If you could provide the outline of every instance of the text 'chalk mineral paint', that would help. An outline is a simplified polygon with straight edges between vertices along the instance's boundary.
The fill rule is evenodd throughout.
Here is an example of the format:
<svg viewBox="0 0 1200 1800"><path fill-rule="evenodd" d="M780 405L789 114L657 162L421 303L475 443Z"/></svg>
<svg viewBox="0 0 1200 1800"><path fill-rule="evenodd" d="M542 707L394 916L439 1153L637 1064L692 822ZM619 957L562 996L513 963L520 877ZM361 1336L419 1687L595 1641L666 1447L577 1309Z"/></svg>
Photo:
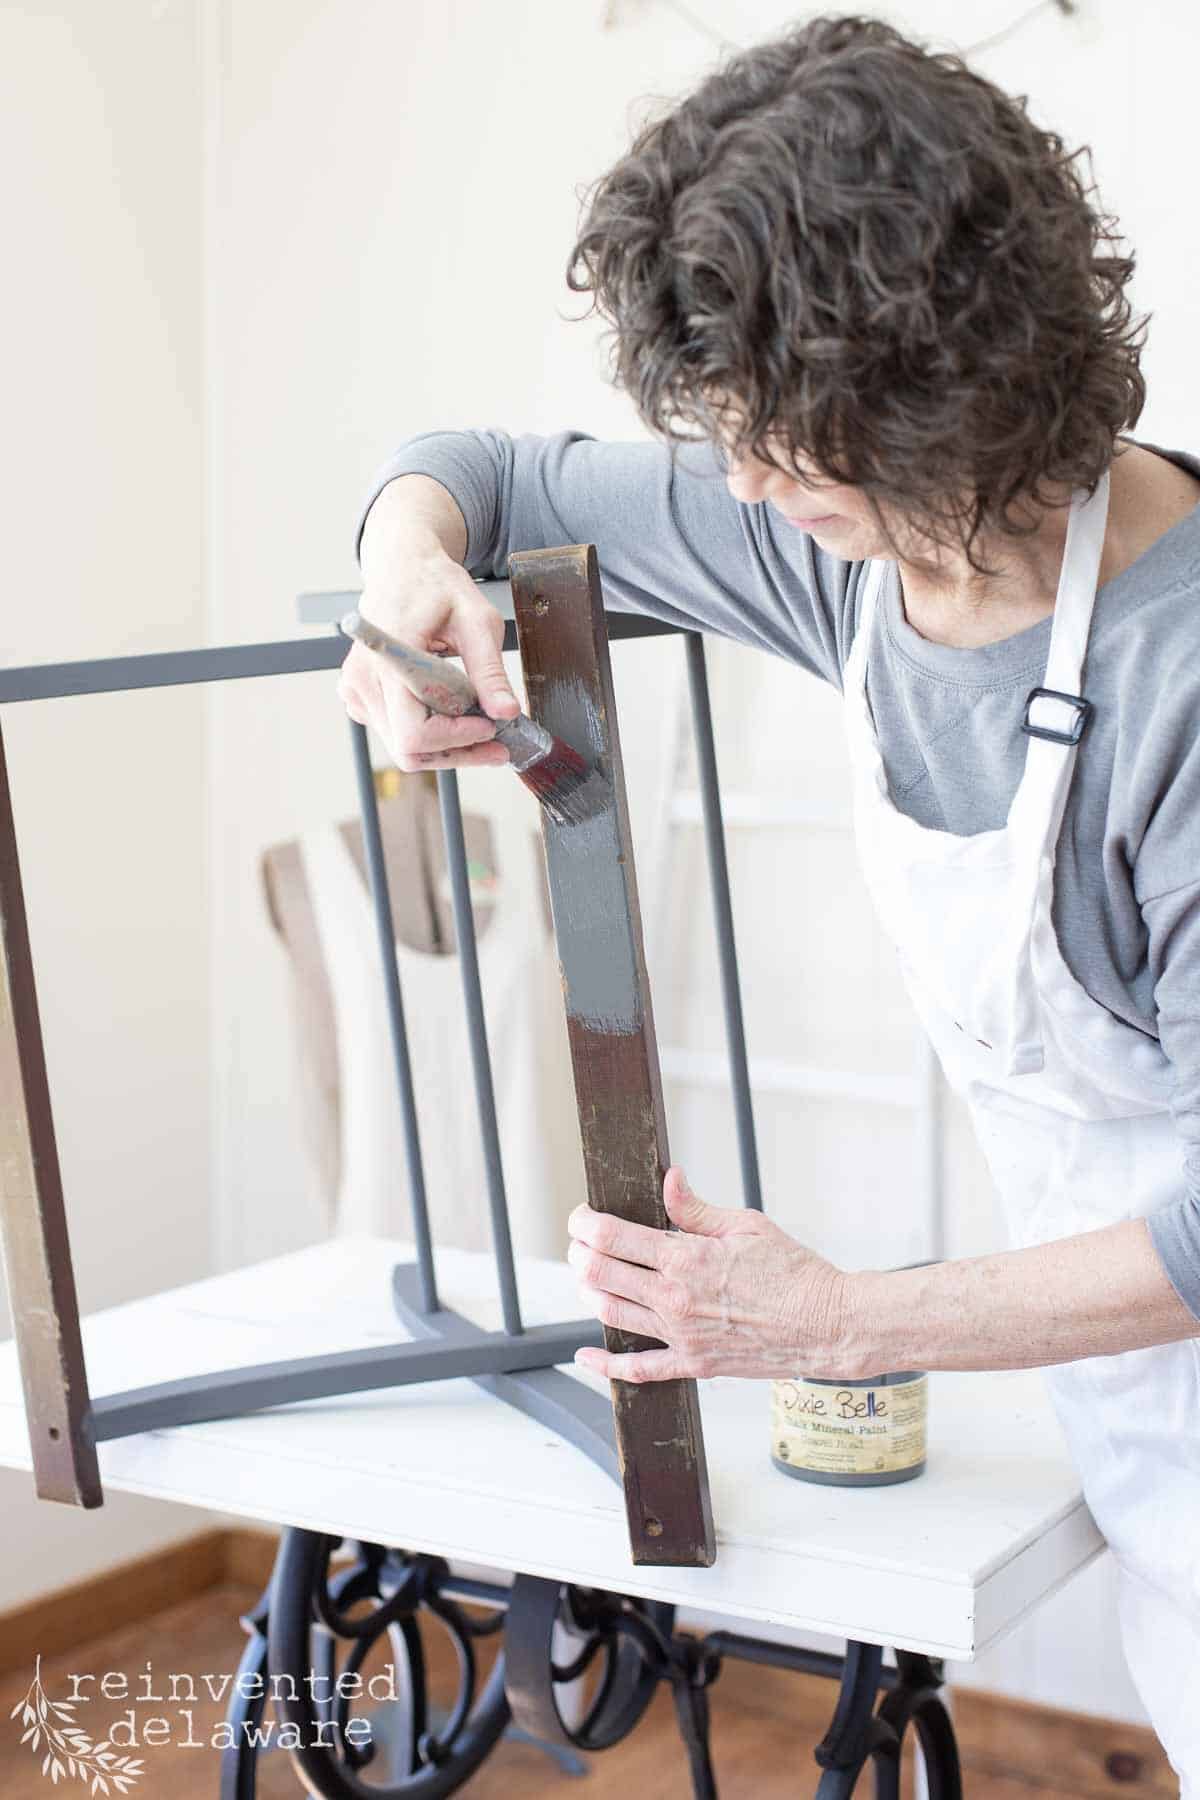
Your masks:
<svg viewBox="0 0 1200 1800"><path fill-rule="evenodd" d="M887 1485L913 1479L925 1469L927 1429L927 1376L917 1371L844 1382L804 1377L771 1383L771 1456L776 1467L800 1479L825 1485L852 1486Z"/></svg>

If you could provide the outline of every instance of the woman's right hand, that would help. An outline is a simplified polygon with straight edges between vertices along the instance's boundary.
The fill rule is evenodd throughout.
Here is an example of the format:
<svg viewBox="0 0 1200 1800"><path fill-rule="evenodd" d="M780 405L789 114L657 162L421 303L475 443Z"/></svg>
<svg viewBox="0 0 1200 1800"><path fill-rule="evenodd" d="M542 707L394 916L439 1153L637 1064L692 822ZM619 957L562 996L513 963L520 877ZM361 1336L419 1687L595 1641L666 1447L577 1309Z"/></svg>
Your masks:
<svg viewBox="0 0 1200 1800"><path fill-rule="evenodd" d="M350 717L375 731L401 771L508 763L507 751L495 741L493 720L512 718L520 706L508 682L500 655L505 623L460 564L437 545L389 555L386 570L372 580L371 571L357 606L363 616L400 640L431 653L446 651L460 656L488 718L432 715L411 693L388 657L354 641L341 669L337 691Z"/></svg>

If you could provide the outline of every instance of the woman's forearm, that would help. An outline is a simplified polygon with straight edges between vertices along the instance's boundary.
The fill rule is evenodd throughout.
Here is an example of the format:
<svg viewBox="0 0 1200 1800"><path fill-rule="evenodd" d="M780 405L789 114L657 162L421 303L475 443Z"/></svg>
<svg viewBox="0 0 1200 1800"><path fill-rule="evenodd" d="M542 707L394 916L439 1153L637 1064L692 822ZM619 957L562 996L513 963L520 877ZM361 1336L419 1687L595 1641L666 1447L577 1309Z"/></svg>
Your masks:
<svg viewBox="0 0 1200 1800"><path fill-rule="evenodd" d="M1031 1248L892 1272L868 1272L846 1276L845 1340L850 1361L846 1376L909 1369L976 1370L1045 1366L1200 1336L1200 1322L1189 1311L1166 1276L1143 1219L1136 1219Z"/></svg>
<svg viewBox="0 0 1200 1800"><path fill-rule="evenodd" d="M367 512L360 543L360 563L368 584L385 586L400 571L411 566L414 554L440 552L461 565L467 552L467 532L463 514L456 500L440 482L420 473L401 475L384 486Z"/></svg>

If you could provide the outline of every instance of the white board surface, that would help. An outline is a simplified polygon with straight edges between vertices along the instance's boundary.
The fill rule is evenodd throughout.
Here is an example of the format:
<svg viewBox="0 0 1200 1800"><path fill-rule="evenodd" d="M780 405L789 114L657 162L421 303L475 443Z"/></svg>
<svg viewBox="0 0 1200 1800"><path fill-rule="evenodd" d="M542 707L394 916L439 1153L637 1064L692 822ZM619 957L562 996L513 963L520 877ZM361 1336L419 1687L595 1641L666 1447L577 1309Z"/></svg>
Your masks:
<svg viewBox="0 0 1200 1800"><path fill-rule="evenodd" d="M298 1526L674 1602L735 1619L879 1642L971 1660L1091 1559L1102 1547L1037 1373L1018 1373L931 1377L929 1469L915 1482L876 1489L825 1488L791 1479L769 1463L768 1383L723 1379L701 1384L701 1401L718 1539L717 1563L709 1570L638 1569L630 1562L622 1496L606 1476L553 1434L461 1379L308 1403L246 1417L143 1434L100 1446L106 1485L254 1520ZM390 1272L412 1252L404 1243L361 1239L326 1244L91 1316L83 1326L91 1389L95 1396L214 1369L384 1343L402 1338L390 1308ZM488 1328L501 1327L489 1258L446 1249L437 1257L441 1300ZM579 1316L575 1276L563 1263L523 1262L519 1284L527 1324ZM30 1466L14 1346L0 1344L0 1464Z"/></svg>

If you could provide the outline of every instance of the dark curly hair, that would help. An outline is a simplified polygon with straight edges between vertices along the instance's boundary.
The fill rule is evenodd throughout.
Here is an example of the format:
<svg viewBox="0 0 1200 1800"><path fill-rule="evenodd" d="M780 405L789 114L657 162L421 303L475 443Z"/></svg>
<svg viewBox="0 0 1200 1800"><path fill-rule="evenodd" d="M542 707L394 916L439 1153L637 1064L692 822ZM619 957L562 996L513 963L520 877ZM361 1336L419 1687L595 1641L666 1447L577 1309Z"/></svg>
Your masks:
<svg viewBox="0 0 1200 1800"><path fill-rule="evenodd" d="M674 443L703 436L797 472L801 456L827 478L863 489L882 525L885 506L935 542L964 547L972 567L988 572L971 548L981 531L1030 532L1027 503L1062 504L1062 490L1093 489L1146 399L1138 361L1146 330L1124 293L1135 259L1120 252L1117 222L1091 201L1096 191L1058 135L1032 123L1025 98L1011 98L950 53L933 54L875 18L825 15L731 58L677 106L642 129L630 150L590 191L566 278L613 327L613 372L650 428Z"/></svg>

